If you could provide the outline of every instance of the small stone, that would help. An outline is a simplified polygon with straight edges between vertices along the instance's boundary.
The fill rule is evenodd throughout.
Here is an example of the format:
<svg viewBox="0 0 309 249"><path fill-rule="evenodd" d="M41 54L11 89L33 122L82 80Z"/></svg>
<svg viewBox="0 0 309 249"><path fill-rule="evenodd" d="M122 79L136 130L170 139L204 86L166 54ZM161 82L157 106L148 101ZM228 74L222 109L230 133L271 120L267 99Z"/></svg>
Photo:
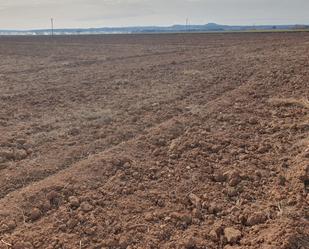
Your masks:
<svg viewBox="0 0 309 249"><path fill-rule="evenodd" d="M255 225L264 223L267 219L267 217L264 213L260 212L256 212L256 213L251 214L248 218L246 222L247 225L249 226L253 226Z"/></svg>
<svg viewBox="0 0 309 249"><path fill-rule="evenodd" d="M93 210L93 206L87 202L82 202L80 205L81 210L85 212L89 212Z"/></svg>
<svg viewBox="0 0 309 249"><path fill-rule="evenodd" d="M226 239L228 243L233 244L238 242L242 236L241 230L240 232L239 230L232 227L228 227L224 229L224 236Z"/></svg>
<svg viewBox="0 0 309 249"><path fill-rule="evenodd" d="M174 151L177 147L177 140L173 140L170 145L169 147L169 151Z"/></svg>
<svg viewBox="0 0 309 249"><path fill-rule="evenodd" d="M38 208L34 208L34 210L33 208L30 214L30 219L33 221L38 220L41 216L41 212Z"/></svg>
<svg viewBox="0 0 309 249"><path fill-rule="evenodd" d="M74 196L70 196L69 199L70 206L73 208L78 208L80 204L80 203L78 198Z"/></svg>

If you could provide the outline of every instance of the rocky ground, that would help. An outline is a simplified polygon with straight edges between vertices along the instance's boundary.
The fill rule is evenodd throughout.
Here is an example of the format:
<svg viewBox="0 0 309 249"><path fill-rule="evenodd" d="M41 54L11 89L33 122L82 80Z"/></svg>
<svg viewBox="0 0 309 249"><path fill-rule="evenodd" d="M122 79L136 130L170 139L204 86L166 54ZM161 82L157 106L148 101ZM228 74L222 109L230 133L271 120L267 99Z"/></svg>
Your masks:
<svg viewBox="0 0 309 249"><path fill-rule="evenodd" d="M25 249L39 248L56 249L153 249L157 248L178 249L304 249L309 248L309 52L309 33L293 33L253 34L130 35L41 37L0 37L0 248Z"/></svg>

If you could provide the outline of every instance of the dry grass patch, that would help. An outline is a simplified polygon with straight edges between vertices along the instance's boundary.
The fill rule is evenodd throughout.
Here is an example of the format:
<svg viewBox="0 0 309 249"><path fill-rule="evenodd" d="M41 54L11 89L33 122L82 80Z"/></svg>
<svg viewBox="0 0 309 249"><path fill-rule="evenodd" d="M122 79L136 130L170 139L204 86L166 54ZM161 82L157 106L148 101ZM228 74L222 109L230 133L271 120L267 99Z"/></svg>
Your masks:
<svg viewBox="0 0 309 249"><path fill-rule="evenodd" d="M288 98L272 98L268 101L272 104L278 106L291 106L293 105L308 109L309 109L309 101L308 99L304 99Z"/></svg>

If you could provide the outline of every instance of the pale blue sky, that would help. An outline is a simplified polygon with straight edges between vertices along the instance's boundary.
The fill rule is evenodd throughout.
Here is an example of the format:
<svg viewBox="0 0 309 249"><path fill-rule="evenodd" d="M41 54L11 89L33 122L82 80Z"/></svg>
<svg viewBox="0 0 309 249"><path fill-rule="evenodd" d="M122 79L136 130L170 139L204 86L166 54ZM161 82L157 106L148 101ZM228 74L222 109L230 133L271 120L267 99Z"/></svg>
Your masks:
<svg viewBox="0 0 309 249"><path fill-rule="evenodd" d="M49 23L50 17L55 17L55 28L76 27L95 27L118 26L151 25L163 25L182 24L188 16L191 24L202 24L210 22L214 22L222 24L241 24L245 25L260 24L309 24L309 0L0 0L0 29L18 29L49 28Z"/></svg>

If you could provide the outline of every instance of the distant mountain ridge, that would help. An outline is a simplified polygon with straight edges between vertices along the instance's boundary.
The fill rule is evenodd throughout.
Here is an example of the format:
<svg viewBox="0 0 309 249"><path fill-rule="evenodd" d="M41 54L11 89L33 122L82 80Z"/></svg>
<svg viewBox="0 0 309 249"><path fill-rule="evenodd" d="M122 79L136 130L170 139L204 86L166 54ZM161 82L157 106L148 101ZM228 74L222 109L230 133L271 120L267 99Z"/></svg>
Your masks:
<svg viewBox="0 0 309 249"><path fill-rule="evenodd" d="M143 26L121 27L113 27L91 28L86 28L54 29L54 34L58 35L67 34L113 34L120 33L118 34L151 33L166 33L189 32L213 32L236 31L265 30L284 30L309 29L309 25L260 25L244 26L222 25L214 23L210 23L203 25L184 25L160 26ZM35 30L28 30L24 31L16 30L0 30L0 35L48 35L52 32L50 29L37 29Z"/></svg>

